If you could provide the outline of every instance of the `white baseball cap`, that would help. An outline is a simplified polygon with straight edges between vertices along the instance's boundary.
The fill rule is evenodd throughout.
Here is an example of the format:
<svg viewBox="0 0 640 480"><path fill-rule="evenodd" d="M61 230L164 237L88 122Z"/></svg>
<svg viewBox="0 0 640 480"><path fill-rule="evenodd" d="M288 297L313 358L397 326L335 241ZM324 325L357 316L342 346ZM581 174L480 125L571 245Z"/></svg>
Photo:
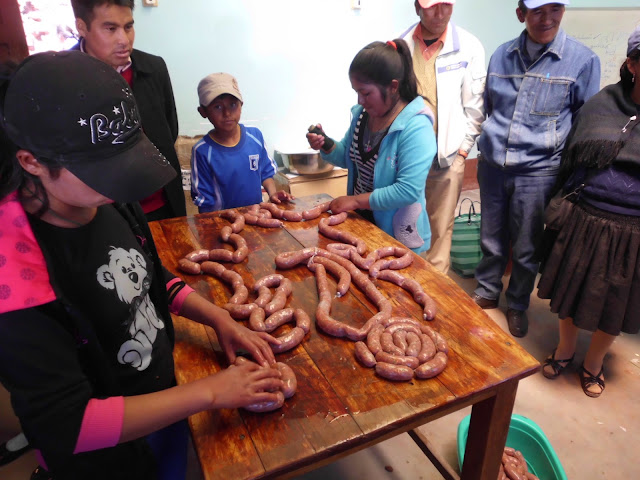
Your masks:
<svg viewBox="0 0 640 480"><path fill-rule="evenodd" d="M542 6L548 4L554 4L569 5L571 0L523 0L526 7L530 9L534 9Z"/></svg>
<svg viewBox="0 0 640 480"><path fill-rule="evenodd" d="M422 8L426 9L441 3L450 4L452 5L455 4L456 0L419 0L419 3Z"/></svg>

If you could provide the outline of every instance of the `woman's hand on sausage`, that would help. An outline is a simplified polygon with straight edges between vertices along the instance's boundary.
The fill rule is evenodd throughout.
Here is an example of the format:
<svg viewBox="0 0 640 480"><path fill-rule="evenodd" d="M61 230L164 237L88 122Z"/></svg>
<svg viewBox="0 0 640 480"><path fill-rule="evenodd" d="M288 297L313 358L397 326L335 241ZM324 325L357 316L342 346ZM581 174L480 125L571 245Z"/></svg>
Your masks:
<svg viewBox="0 0 640 480"><path fill-rule="evenodd" d="M368 194L366 198L368 200L364 202L364 197L358 195L356 196L341 196L337 198L332 201L329 208L334 215L337 214L348 211L352 211L358 209L369 209L368 198Z"/></svg>
<svg viewBox="0 0 640 480"><path fill-rule="evenodd" d="M278 398L275 392L281 390L284 386L279 369L275 367L262 367L250 361L238 366L234 365L222 371L203 379L212 395L211 408L237 408L261 402L275 402Z"/></svg>
<svg viewBox="0 0 640 480"><path fill-rule="evenodd" d="M265 367L275 365L275 358L272 350L269 344L279 345L280 341L265 332L254 332L239 324L229 317L230 322L222 322L214 327L218 336L218 340L230 363L234 362L236 358L236 352L239 350L246 350L251 356L255 362Z"/></svg>

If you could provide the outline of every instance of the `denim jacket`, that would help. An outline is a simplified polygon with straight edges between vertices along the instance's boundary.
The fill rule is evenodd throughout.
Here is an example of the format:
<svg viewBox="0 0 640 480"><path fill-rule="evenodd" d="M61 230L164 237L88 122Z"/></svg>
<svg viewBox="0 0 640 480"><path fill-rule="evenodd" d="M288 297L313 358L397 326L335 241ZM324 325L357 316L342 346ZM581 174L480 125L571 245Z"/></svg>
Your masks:
<svg viewBox="0 0 640 480"><path fill-rule="evenodd" d="M598 56L587 47L561 30L538 59L531 63L526 52L526 35L526 29L519 37L500 46L492 56L490 60L484 98L487 117L482 126L482 133L477 141L482 160L495 167L527 175L556 175L559 167L561 153L575 116L586 100L598 92L600 79L600 62Z"/></svg>

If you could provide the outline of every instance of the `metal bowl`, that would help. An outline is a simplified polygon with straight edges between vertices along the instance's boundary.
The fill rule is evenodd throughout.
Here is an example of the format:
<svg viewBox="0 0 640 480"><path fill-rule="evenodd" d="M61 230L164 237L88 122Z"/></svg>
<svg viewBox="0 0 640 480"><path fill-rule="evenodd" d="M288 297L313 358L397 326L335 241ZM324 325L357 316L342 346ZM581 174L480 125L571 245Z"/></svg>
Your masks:
<svg viewBox="0 0 640 480"><path fill-rule="evenodd" d="M281 156L284 166L292 173L303 175L310 175L326 173L332 170L334 166L322 158L319 152L313 150L307 151L309 152L289 153L279 152Z"/></svg>

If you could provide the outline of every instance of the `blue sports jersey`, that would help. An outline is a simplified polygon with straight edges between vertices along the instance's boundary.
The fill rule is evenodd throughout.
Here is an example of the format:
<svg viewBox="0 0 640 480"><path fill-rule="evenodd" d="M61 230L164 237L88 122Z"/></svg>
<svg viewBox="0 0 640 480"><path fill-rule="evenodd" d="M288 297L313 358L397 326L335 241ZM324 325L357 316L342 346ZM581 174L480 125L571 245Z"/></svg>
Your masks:
<svg viewBox="0 0 640 480"><path fill-rule="evenodd" d="M277 165L267 153L262 133L258 128L241 125L241 139L235 147L228 147L218 144L208 134L193 146L191 158L191 196L200 213L257 204L262 201L261 189L264 181L274 176L277 171Z"/></svg>

